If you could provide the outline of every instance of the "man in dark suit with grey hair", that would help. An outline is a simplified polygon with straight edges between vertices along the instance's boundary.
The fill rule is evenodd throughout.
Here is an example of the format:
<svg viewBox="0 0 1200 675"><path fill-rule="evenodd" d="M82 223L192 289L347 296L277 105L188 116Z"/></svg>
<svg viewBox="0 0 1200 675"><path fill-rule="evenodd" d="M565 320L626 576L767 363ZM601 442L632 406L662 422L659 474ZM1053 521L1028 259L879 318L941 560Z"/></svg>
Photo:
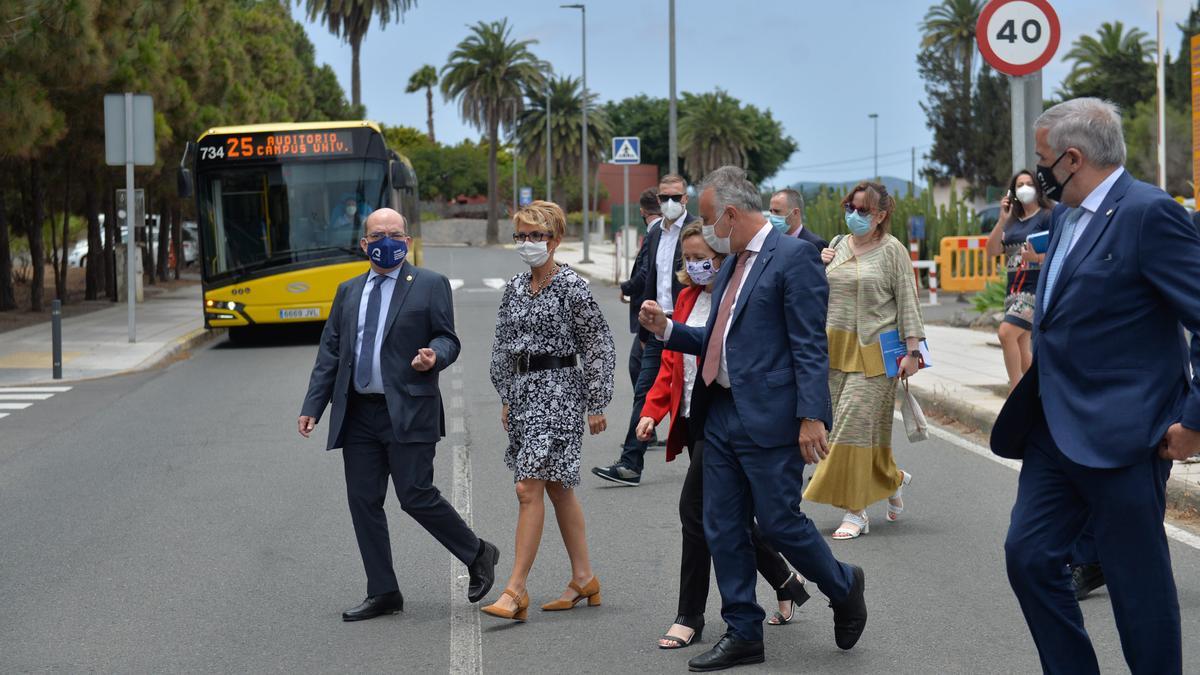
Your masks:
<svg viewBox="0 0 1200 675"><path fill-rule="evenodd" d="M350 511L367 578L367 599L343 614L344 621L357 621L403 611L403 601L393 567L387 520L383 507L390 475L402 508L465 565L470 572L469 601L476 602L486 595L493 583L498 551L494 545L477 537L432 483L435 446L446 430L438 382L439 373L454 363L460 353L460 342L454 332L452 292L445 276L406 263L410 240L402 214L384 207L369 215L360 245L370 258L370 271L339 285L327 320L298 423L300 435L309 438L327 404L332 401L327 449L342 448Z"/></svg>

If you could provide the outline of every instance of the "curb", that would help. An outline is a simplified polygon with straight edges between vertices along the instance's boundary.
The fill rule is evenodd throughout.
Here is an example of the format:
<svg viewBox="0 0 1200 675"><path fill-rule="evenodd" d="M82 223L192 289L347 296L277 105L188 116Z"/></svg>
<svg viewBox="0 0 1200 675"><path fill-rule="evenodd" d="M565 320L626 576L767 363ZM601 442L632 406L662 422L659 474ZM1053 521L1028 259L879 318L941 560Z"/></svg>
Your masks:
<svg viewBox="0 0 1200 675"><path fill-rule="evenodd" d="M990 435L995 418L994 414L968 403L958 401L933 391L912 385L911 390L924 411L936 413L986 436ZM1200 513L1200 487L1184 480L1173 477L1168 480L1166 492L1167 506L1176 510Z"/></svg>
<svg viewBox="0 0 1200 675"><path fill-rule="evenodd" d="M226 333L226 329L222 328L210 329L198 328L176 339L134 367L115 372L92 376L73 378L53 379L24 383L18 386L47 386L92 381L112 377L128 375L153 369L182 354L198 348L218 338Z"/></svg>

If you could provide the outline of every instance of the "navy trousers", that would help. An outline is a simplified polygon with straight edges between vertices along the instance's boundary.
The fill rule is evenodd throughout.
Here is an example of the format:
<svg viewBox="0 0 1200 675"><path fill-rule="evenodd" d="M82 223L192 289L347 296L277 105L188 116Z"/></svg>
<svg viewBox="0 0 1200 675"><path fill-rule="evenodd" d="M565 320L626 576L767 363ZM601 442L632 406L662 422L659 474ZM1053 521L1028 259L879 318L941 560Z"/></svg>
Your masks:
<svg viewBox="0 0 1200 675"><path fill-rule="evenodd" d="M479 540L451 504L446 501L432 482L435 443L400 443L395 439L386 405L382 398L364 397L352 393L348 409L343 454L348 500L356 537L367 578L367 596L373 596L398 590L384 505L389 477L393 482L402 510L414 519L465 565L472 563L478 552Z"/></svg>
<svg viewBox="0 0 1200 675"><path fill-rule="evenodd" d="M703 487L704 527L722 600L722 616L733 637L744 640L762 641L765 613L756 601L756 555L751 536L751 519L756 517L761 536L832 601L839 602L848 596L853 582L851 567L836 560L820 532L800 509L804 464L797 444L772 448L756 446L749 438L736 412L730 391L714 385L705 428Z"/></svg>
<svg viewBox="0 0 1200 675"><path fill-rule="evenodd" d="M641 371L641 364L643 348L642 344L635 333L631 346L628 364L631 386L636 388L638 377Z"/></svg>
<svg viewBox="0 0 1200 675"><path fill-rule="evenodd" d="M1165 486L1171 464L1148 451L1144 462L1116 469L1096 469L1074 463L1057 448L1043 420L1030 435L1019 480L1018 493L1005 546L1008 576L1036 644L1044 673L1099 673L1097 659L1073 593L1067 566L1082 532L1091 524L1098 561L1103 567L1126 662L1133 674L1177 674L1182 672L1180 611L1163 522L1165 510Z"/></svg>
<svg viewBox="0 0 1200 675"><path fill-rule="evenodd" d="M644 458L648 444L637 439L636 430L647 393L653 385L659 370L664 343L652 337L646 341L642 351L641 366L634 389L634 400L630 422L619 463L639 473L644 470Z"/></svg>

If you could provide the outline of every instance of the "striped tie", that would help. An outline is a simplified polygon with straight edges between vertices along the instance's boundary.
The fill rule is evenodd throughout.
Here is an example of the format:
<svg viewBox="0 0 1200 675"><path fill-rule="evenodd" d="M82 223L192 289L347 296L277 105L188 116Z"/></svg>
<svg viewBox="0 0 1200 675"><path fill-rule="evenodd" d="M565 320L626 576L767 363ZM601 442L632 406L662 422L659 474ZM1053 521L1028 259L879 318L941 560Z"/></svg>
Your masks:
<svg viewBox="0 0 1200 675"><path fill-rule="evenodd" d="M1069 252L1078 222L1084 212L1083 207L1077 207L1070 210L1065 218L1064 229L1050 262L1047 272L1047 281L1043 298L1043 310L1050 308L1052 293L1066 258Z"/></svg>

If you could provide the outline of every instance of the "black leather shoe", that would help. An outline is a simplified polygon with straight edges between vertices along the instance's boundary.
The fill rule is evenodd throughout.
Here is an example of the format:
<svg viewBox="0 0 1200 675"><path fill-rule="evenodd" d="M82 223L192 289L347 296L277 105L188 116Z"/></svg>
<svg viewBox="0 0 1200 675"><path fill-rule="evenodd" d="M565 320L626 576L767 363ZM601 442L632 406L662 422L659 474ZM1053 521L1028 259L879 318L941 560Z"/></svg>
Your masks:
<svg viewBox="0 0 1200 675"><path fill-rule="evenodd" d="M865 601L865 576L861 567L851 565L853 577L853 581L849 594L845 599L838 603L831 602L830 606L834 612L834 624L835 642L840 649L848 650L854 647L865 628L867 617L867 609Z"/></svg>
<svg viewBox="0 0 1200 675"><path fill-rule="evenodd" d="M756 641L740 640L732 637L727 632L710 650L688 661L689 672L706 672L726 669L741 665L763 663L765 659L763 641Z"/></svg>
<svg viewBox="0 0 1200 675"><path fill-rule="evenodd" d="M1105 585L1106 581L1100 564L1096 563L1091 564L1071 565L1072 581L1073 590L1077 601L1085 598L1093 591Z"/></svg>
<svg viewBox="0 0 1200 675"><path fill-rule="evenodd" d="M480 538L480 546L476 557L468 569L470 577L468 592L468 601L474 603L484 598L492 588L495 578L495 567L499 558L499 552L496 546Z"/></svg>
<svg viewBox="0 0 1200 675"><path fill-rule="evenodd" d="M347 622L371 619L379 616L393 614L403 611L404 600L402 594L398 591L367 597L361 604L344 612L342 616L343 620Z"/></svg>

